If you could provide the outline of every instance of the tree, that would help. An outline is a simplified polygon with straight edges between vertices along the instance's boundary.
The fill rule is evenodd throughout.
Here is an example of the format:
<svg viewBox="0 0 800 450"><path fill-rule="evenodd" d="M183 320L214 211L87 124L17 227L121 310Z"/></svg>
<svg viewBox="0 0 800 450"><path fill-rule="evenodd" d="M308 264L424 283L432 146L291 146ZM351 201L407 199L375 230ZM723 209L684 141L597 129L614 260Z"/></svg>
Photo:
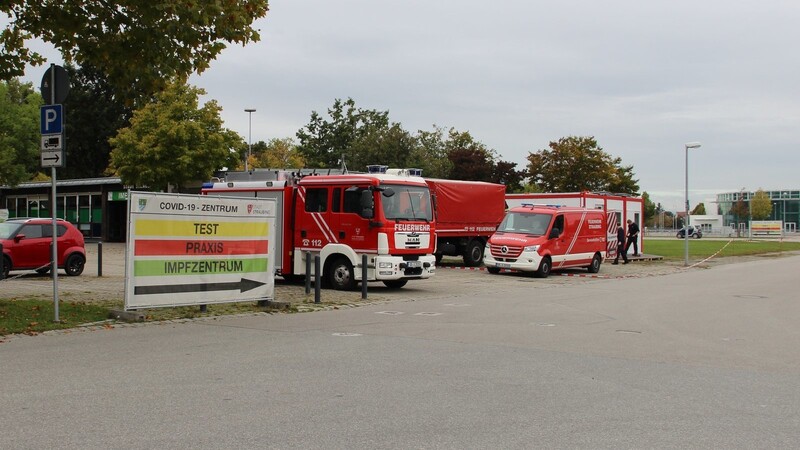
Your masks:
<svg viewBox="0 0 800 450"><path fill-rule="evenodd" d="M698 203L695 207L690 213L691 216L698 215L704 215L706 214L706 210L703 202L700 203Z"/></svg>
<svg viewBox="0 0 800 450"><path fill-rule="evenodd" d="M156 96L155 101L134 112L130 126L119 131L116 137L109 139L112 147L110 170L120 176L124 184L147 186L155 190L165 190L170 184L180 188L190 182L210 179L214 171L223 167L236 165L237 151L245 144L242 138L234 132L223 128L219 114L221 109L215 101L208 101L202 108L198 108L198 97L205 94L204 90L181 83L174 83Z"/></svg>
<svg viewBox="0 0 800 450"><path fill-rule="evenodd" d="M380 130L389 129L388 111L382 112L357 108L353 99L349 98L345 101L335 99L333 106L327 110L330 120L323 119L316 111L312 111L311 118L308 124L298 131L296 135L299 141L298 150L311 167L332 168L341 166L342 162L349 164L350 159L361 159L364 155L353 155L353 145L367 136ZM359 149L363 151L363 146Z"/></svg>
<svg viewBox="0 0 800 450"><path fill-rule="evenodd" d="M273 168L301 168L305 166L303 158L297 150L297 147L292 138L285 138L281 139L272 139L267 143L261 141L253 145L253 160L250 167Z"/></svg>
<svg viewBox="0 0 800 450"><path fill-rule="evenodd" d="M409 155L408 160L409 167L415 168L419 168L423 170L423 176L434 178L447 178L451 172L453 167L452 163L447 156L447 148L444 129L435 125L432 131L418 130L416 137L416 144Z"/></svg>
<svg viewBox="0 0 800 450"><path fill-rule="evenodd" d="M408 158L412 150L416 145L416 140L396 122L387 127L368 130L368 131L353 141L348 152L347 163L348 168L359 171L364 171L368 165L380 164L395 168L409 168Z"/></svg>
<svg viewBox="0 0 800 450"><path fill-rule="evenodd" d="M758 189L750 202L750 208L753 220L764 220L770 217L772 213L772 203L767 193L763 189Z"/></svg>
<svg viewBox="0 0 800 450"><path fill-rule="evenodd" d="M608 191L620 193L635 194L639 191L638 180L633 179L633 166L621 166L621 158L613 158L599 147L594 137L582 137L570 136L549 143L550 150L545 149L535 153L528 153L528 172L534 184L544 192Z"/></svg>
<svg viewBox="0 0 800 450"><path fill-rule="evenodd" d="M492 179L493 182L506 185L506 192L513 193L519 193L523 191L523 183L527 172L516 170L517 163L514 163L506 161L500 161L495 164Z"/></svg>
<svg viewBox="0 0 800 450"><path fill-rule="evenodd" d="M0 184L15 186L23 181L29 180L39 167L39 153L40 141L39 126L40 114L39 109L43 102L41 96L35 92L31 83L21 83L16 79L12 79L7 82L0 81Z"/></svg>
<svg viewBox="0 0 800 450"><path fill-rule="evenodd" d="M191 73L202 73L229 43L239 43L243 45L260 40L260 35L251 25L257 19L265 16L268 10L268 0L249 0L220 2L168 0L122 0L114 2L67 0L9 0L0 3L0 11L10 19L8 26L0 34L0 79L23 75L26 64L40 65L45 61L42 56L26 47L25 40L39 38L55 46L61 53L66 62L98 68L113 86L121 92L131 93L136 91L147 94L156 92L172 79L186 80Z"/></svg>
<svg viewBox="0 0 800 450"><path fill-rule="evenodd" d="M746 222L750 214L748 204L744 201L743 194L732 206L730 210L730 214L734 216L736 222Z"/></svg>
<svg viewBox="0 0 800 450"><path fill-rule="evenodd" d="M646 191L642 193L643 206L644 214L644 223L646 224L654 222L655 217L657 213L657 207L655 203L650 200L649 194Z"/></svg>
<svg viewBox="0 0 800 450"><path fill-rule="evenodd" d="M494 169L494 154L482 143L474 139L469 132L459 132L451 128L446 142L447 156L452 164L452 169L448 178L456 180L492 181Z"/></svg>
<svg viewBox="0 0 800 450"><path fill-rule="evenodd" d="M111 147L108 141L121 128L127 126L133 112L114 91L101 71L86 65L76 68L67 64L66 68L71 81L71 90L64 103L67 160L65 165L59 172L59 178L64 179L101 177L108 166Z"/></svg>

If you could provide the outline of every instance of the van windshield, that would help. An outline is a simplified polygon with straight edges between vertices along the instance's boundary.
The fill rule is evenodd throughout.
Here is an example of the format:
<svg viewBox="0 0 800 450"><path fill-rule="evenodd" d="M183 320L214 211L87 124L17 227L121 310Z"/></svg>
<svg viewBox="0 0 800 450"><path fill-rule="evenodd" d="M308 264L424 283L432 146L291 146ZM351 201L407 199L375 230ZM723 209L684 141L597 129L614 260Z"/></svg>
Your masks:
<svg viewBox="0 0 800 450"><path fill-rule="evenodd" d="M541 236L546 234L549 225L553 216L550 214L530 213L508 212L505 217L497 229L497 231L501 232L518 233Z"/></svg>

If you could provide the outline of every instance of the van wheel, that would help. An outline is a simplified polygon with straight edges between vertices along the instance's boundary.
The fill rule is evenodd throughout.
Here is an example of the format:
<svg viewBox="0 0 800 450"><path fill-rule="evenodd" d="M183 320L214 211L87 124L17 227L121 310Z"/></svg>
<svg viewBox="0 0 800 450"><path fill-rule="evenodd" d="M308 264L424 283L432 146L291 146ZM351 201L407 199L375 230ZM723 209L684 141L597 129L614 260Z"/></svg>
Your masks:
<svg viewBox="0 0 800 450"><path fill-rule="evenodd" d="M499 274L501 271L501 269L497 267L488 267L487 270L489 273L494 274Z"/></svg>
<svg viewBox="0 0 800 450"><path fill-rule="evenodd" d="M64 267L65 271L68 276L79 276L83 272L85 263L85 258L81 255L77 253L73 253L68 257Z"/></svg>
<svg viewBox="0 0 800 450"><path fill-rule="evenodd" d="M328 280L332 288L338 290L353 290L356 284L353 267L349 260L343 257L339 257L332 262L328 271Z"/></svg>
<svg viewBox="0 0 800 450"><path fill-rule="evenodd" d="M551 265L551 261L549 257L545 257L541 262L538 270L534 273L535 277L540 278L547 278L551 271L552 266Z"/></svg>
<svg viewBox="0 0 800 450"><path fill-rule="evenodd" d="M601 259L600 255L596 254L593 258L591 264L587 268L588 272L591 273L598 273L600 269L601 263Z"/></svg>
<svg viewBox="0 0 800 450"><path fill-rule="evenodd" d="M474 239L469 242L466 247L463 257L464 262L465 266L470 267L474 267L478 266L482 263L483 259L483 250L485 246L479 239Z"/></svg>
<svg viewBox="0 0 800 450"><path fill-rule="evenodd" d="M387 281L383 281L384 285L389 288L394 289L399 289L406 285L408 280L385 280Z"/></svg>

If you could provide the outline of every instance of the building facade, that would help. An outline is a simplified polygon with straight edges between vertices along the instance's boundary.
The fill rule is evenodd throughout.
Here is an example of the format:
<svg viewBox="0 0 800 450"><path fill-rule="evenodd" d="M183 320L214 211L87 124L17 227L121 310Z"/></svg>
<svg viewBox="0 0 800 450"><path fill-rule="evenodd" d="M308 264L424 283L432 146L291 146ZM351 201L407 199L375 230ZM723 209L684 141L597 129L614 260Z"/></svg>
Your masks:
<svg viewBox="0 0 800 450"><path fill-rule="evenodd" d="M9 218L30 217L53 217L54 209L56 217L64 219L74 224L83 234L86 239L123 242L126 238L127 204L127 189L122 184L120 178L106 178L82 179L57 181L55 208L52 207L52 185L51 181L22 183L14 187L0 186L0 210L6 210Z"/></svg>
<svg viewBox="0 0 800 450"><path fill-rule="evenodd" d="M800 190L774 190L765 192L772 203L772 211L770 216L764 220L783 221L785 232L796 232L800 223ZM723 216L724 225L734 228L747 228L747 223L752 219L748 214L744 217L736 213L735 206L741 199L746 206L746 210L750 211L750 203L756 192L742 191L717 194L718 213Z"/></svg>

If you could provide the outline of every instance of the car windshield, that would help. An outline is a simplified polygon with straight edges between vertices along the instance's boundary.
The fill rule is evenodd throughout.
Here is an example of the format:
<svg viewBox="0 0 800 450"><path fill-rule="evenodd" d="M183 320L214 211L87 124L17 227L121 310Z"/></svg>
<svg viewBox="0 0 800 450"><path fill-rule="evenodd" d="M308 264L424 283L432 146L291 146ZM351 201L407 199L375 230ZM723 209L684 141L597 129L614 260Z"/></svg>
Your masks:
<svg viewBox="0 0 800 450"><path fill-rule="evenodd" d="M383 185L392 189L393 194L387 198L385 189L381 198L384 217L388 220L417 220L429 222L433 220L430 192L427 187L406 185Z"/></svg>
<svg viewBox="0 0 800 450"><path fill-rule="evenodd" d="M529 213L509 212L505 217L497 229L497 231L515 233L521 233L533 235L543 235L546 233L553 216L551 214Z"/></svg>
<svg viewBox="0 0 800 450"><path fill-rule="evenodd" d="M13 235L14 235L21 225L22 224L14 223L4 222L0 224L0 239L9 239Z"/></svg>

